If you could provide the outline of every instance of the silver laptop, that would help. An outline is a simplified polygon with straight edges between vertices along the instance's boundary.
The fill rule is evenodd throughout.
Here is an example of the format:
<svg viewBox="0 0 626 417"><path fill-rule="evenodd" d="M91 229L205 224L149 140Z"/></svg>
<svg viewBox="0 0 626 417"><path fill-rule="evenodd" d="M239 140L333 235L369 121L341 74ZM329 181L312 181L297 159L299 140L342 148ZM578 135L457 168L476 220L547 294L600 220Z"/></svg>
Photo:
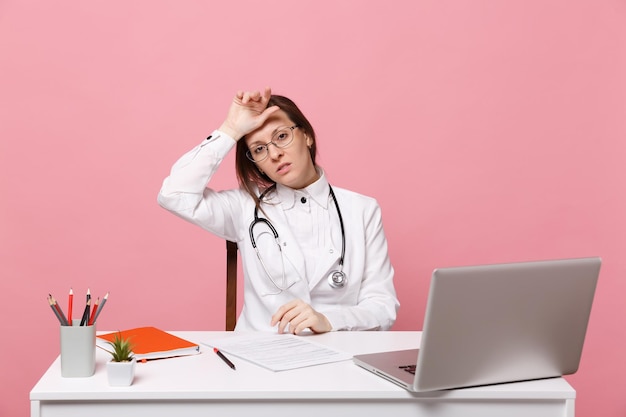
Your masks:
<svg viewBox="0 0 626 417"><path fill-rule="evenodd" d="M560 376L575 373L579 365L589 317L601 264L600 257L435 269L432 277L419 349L359 355L355 355L353 359L356 364L411 391L419 392L494 384Z"/></svg>

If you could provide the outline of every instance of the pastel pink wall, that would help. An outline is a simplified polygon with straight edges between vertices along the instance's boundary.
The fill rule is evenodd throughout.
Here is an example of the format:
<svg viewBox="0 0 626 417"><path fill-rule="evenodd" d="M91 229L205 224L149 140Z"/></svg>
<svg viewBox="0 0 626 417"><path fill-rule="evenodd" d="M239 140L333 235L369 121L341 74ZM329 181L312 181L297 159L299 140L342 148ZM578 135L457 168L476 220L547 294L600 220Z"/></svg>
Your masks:
<svg viewBox="0 0 626 417"><path fill-rule="evenodd" d="M321 161L332 183L377 197L382 207L402 305L395 330L420 329L431 269L438 266L600 255L604 262L579 373L567 378L578 391L576 416L624 416L626 379L624 317L626 221L625 169L626 149L626 3L621 0L462 1L220 2L89 1L63 2L4 0L0 2L0 326L0 416L27 417L29 391L58 353L58 327L45 298L51 292L64 303L70 285L81 297L88 287L95 296L112 293L98 326L102 331L149 324L166 329L223 329L225 243L159 209L155 197L173 161L219 125L235 90L270 86L298 102L318 131ZM215 187L235 187L232 157L219 173Z"/></svg>

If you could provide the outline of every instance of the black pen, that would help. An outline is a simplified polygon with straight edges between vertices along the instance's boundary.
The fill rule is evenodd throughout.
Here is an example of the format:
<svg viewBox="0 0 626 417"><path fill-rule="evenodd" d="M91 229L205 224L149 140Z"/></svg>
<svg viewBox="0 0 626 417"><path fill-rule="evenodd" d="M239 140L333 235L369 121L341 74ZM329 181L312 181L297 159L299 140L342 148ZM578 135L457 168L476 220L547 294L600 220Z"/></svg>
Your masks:
<svg viewBox="0 0 626 417"><path fill-rule="evenodd" d="M213 350L228 366L234 370L236 370L236 368L234 364L224 355L221 352L218 348L214 348Z"/></svg>

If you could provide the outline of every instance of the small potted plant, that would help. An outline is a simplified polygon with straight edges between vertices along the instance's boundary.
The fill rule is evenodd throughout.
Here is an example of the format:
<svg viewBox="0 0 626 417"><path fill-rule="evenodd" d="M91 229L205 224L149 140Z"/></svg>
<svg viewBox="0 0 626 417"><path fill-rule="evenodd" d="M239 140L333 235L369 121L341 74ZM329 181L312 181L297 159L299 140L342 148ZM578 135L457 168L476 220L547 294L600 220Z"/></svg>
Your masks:
<svg viewBox="0 0 626 417"><path fill-rule="evenodd" d="M135 371L136 359L133 355L132 350L133 346L129 339L124 339L119 332L115 336L113 342L107 342L112 348L111 354L113 358L107 364L107 372L109 385L114 386L130 386L133 382Z"/></svg>

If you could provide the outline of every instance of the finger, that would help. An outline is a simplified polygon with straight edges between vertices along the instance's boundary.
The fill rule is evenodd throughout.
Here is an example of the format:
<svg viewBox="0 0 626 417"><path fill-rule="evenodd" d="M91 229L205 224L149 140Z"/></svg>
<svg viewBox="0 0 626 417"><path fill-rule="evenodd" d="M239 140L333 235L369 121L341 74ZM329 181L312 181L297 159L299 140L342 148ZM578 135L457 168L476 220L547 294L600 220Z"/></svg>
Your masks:
<svg viewBox="0 0 626 417"><path fill-rule="evenodd" d="M262 97L260 92L258 91L250 91L252 92L248 92L247 99L246 103L262 103L263 97Z"/></svg>
<svg viewBox="0 0 626 417"><path fill-rule="evenodd" d="M261 93L258 91L251 91L249 95L251 101L259 102L262 98Z"/></svg>
<svg viewBox="0 0 626 417"><path fill-rule="evenodd" d="M260 120L260 124L262 124L274 113L281 109L277 106L272 106L268 108L267 108L258 116Z"/></svg>
<svg viewBox="0 0 626 417"><path fill-rule="evenodd" d="M243 102L244 103L248 103L252 101L258 101L258 98L260 93L257 91L247 91L244 93Z"/></svg>
<svg viewBox="0 0 626 417"><path fill-rule="evenodd" d="M304 330L316 324L317 318L316 312L309 305L305 304L291 310L285 314L284 319L288 320L289 326L289 332L294 334L298 334Z"/></svg>
<svg viewBox="0 0 626 417"><path fill-rule="evenodd" d="M281 319L279 323L278 330L279 333L284 333L287 328L290 324L291 319L285 313Z"/></svg>
<svg viewBox="0 0 626 417"><path fill-rule="evenodd" d="M286 329L289 324L289 321L285 320L281 320L281 321L278 328L278 333L280 334L284 333Z"/></svg>
<svg viewBox="0 0 626 417"><path fill-rule="evenodd" d="M272 327L276 325L282 320L283 314L281 310L279 309L271 318L271 320L270 324Z"/></svg>
<svg viewBox="0 0 626 417"><path fill-rule="evenodd" d="M270 100L271 96L271 88L267 86L266 86L263 93L263 101L267 102Z"/></svg>
<svg viewBox="0 0 626 417"><path fill-rule="evenodd" d="M287 311L289 303L279 307L279 309L274 314L271 319L271 326L273 326L279 323L282 319L285 312Z"/></svg>
<svg viewBox="0 0 626 417"><path fill-rule="evenodd" d="M292 303L288 303L280 307L277 311L272 317L271 322L271 326L275 326L276 324L280 324L284 327L285 315L294 307L290 305ZM287 318L286 323L288 323L288 319Z"/></svg>
<svg viewBox="0 0 626 417"><path fill-rule="evenodd" d="M311 317L304 314L300 314L289 322L289 329L290 333L294 334L298 334L307 328L314 324L311 322L313 321Z"/></svg>
<svg viewBox="0 0 626 417"><path fill-rule="evenodd" d="M279 330L280 333L284 332L289 326L290 331L294 327L301 321L306 317L302 309L299 305L295 305L284 313L280 321Z"/></svg>
<svg viewBox="0 0 626 417"><path fill-rule="evenodd" d="M301 299L294 299L282 305L278 309L274 314L271 319L271 324L272 326L276 325L279 321L283 320L285 315L291 310L297 307L302 303L303 303Z"/></svg>

